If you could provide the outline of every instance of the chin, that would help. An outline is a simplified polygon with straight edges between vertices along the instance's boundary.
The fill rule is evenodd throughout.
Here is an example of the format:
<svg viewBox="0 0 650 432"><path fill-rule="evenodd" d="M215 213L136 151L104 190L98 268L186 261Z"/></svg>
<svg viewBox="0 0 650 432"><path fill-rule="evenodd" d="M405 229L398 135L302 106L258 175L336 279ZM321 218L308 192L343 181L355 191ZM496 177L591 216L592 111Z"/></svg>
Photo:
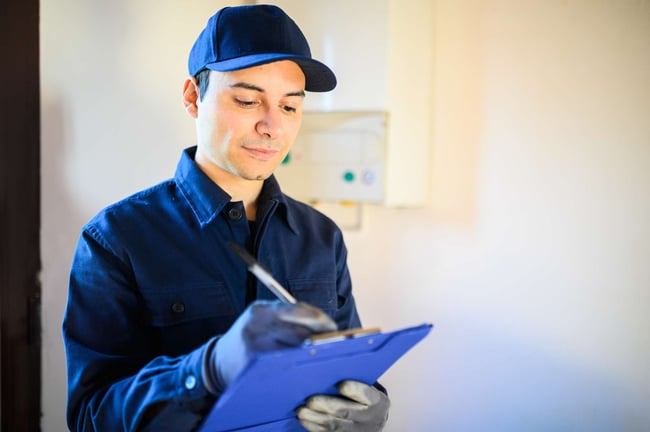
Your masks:
<svg viewBox="0 0 650 432"><path fill-rule="evenodd" d="M267 173L263 174L257 174L243 175L239 176L247 180L254 181L263 181L269 178L271 174Z"/></svg>

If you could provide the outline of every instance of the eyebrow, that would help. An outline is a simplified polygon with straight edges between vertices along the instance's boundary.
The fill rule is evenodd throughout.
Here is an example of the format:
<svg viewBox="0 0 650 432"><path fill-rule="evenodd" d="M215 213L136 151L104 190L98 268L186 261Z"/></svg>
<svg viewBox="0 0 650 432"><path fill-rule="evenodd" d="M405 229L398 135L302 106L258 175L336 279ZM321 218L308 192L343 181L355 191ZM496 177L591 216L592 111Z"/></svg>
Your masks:
<svg viewBox="0 0 650 432"><path fill-rule="evenodd" d="M253 84L248 83L244 82L236 82L238 83L231 84L229 88L241 88L249 90L256 91L261 93L265 93L265 90ZM293 96L294 97L305 97L305 93L302 89L301 91L289 92L283 96L289 97Z"/></svg>

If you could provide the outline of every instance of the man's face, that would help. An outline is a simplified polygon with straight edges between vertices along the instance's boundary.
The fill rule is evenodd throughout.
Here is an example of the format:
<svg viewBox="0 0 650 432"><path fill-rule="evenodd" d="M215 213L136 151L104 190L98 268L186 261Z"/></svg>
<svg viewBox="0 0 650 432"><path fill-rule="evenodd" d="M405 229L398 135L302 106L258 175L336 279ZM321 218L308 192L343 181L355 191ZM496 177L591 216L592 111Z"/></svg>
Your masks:
<svg viewBox="0 0 650 432"><path fill-rule="evenodd" d="M232 175L249 180L262 180L269 177L288 152L298 132L301 123L305 81L304 74L296 63L289 61L279 61L272 63L231 72L210 72L209 85L202 101L197 102L198 111L197 120L198 151L212 164Z"/></svg>

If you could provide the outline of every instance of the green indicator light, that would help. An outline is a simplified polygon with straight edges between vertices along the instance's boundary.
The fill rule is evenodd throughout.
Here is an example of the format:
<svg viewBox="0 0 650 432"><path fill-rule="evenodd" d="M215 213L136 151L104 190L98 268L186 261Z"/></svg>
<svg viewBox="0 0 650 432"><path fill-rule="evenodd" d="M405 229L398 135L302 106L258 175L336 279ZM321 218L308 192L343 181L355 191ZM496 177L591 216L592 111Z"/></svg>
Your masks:
<svg viewBox="0 0 650 432"><path fill-rule="evenodd" d="M354 181L355 177L354 173L351 171L346 171L343 176L344 181L349 182L350 182Z"/></svg>

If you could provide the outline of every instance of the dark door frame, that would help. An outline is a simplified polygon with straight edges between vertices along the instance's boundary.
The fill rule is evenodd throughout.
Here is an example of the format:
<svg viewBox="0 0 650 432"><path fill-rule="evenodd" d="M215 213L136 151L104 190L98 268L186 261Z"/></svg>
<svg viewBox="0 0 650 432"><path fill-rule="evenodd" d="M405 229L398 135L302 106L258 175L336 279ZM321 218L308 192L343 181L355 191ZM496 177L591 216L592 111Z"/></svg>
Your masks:
<svg viewBox="0 0 650 432"><path fill-rule="evenodd" d="M39 431L41 415L41 388L40 267L40 127L39 16L39 0L1 0L0 5L0 91L3 97L0 106L0 240L2 244L0 251L0 428L3 431Z"/></svg>

